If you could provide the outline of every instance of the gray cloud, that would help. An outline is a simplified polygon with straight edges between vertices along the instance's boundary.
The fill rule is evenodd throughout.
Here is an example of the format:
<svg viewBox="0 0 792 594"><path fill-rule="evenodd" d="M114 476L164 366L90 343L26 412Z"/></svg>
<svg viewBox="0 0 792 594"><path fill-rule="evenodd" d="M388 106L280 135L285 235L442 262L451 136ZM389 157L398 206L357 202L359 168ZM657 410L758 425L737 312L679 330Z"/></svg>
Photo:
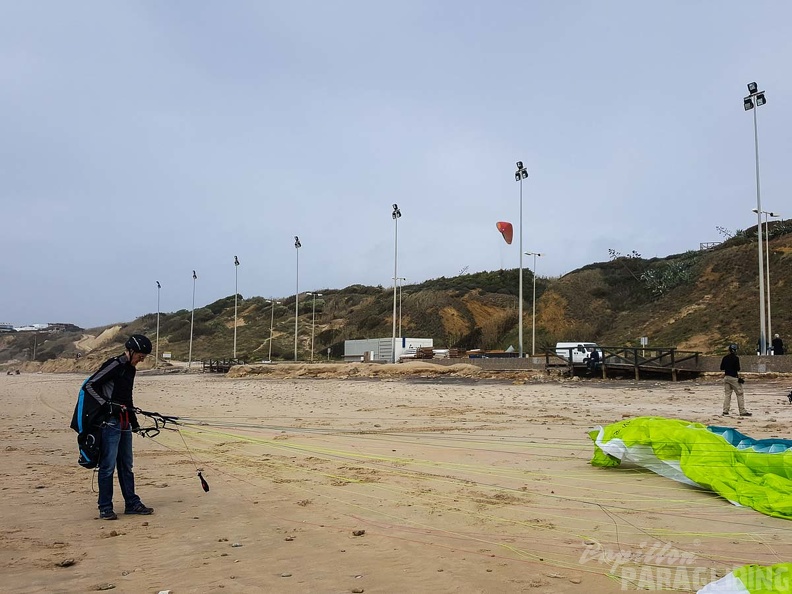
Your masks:
<svg viewBox="0 0 792 594"><path fill-rule="evenodd" d="M240 256L239 289L243 295L285 296L295 291L294 235L300 235L300 289L309 290L360 283L390 285L393 272L392 202L399 203L399 274L414 282L443 275L518 266L518 240L506 247L494 226L499 219L518 223L519 193L513 178L514 162L522 159L531 175L524 183L524 249L544 252L539 275L557 275L608 256L607 249L661 256L697 248L700 242L718 240L716 224L735 230L756 224L752 119L741 107L746 83L756 79L768 91L768 104L759 111L763 207L784 212L789 174L791 81L785 74L791 7L781 2L699 2L429 3L205 2L51 2L7 3L0 11L0 181L4 222L0 240L0 320L18 324L61 320L88 326L128 320L156 309L156 279L162 283L162 311L191 307L192 269L198 270L197 305L234 293L233 255Z"/></svg>

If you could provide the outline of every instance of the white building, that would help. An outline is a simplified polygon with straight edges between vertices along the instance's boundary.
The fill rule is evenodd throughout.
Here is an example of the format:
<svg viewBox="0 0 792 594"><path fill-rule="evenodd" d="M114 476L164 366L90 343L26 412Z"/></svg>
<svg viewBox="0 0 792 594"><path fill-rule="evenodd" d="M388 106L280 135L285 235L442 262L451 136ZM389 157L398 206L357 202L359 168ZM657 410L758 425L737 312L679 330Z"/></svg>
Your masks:
<svg viewBox="0 0 792 594"><path fill-rule="evenodd" d="M37 324L33 324L25 326L21 326L14 328L18 332L24 332L41 331L46 330L49 326L49 324L43 324L39 323Z"/></svg>
<svg viewBox="0 0 792 594"><path fill-rule="evenodd" d="M346 340L344 344L344 360L350 362L361 361L366 359L372 362L393 362L393 337L389 338ZM396 362L402 356L414 354L419 347L433 347L433 338L410 338L402 337L396 339Z"/></svg>

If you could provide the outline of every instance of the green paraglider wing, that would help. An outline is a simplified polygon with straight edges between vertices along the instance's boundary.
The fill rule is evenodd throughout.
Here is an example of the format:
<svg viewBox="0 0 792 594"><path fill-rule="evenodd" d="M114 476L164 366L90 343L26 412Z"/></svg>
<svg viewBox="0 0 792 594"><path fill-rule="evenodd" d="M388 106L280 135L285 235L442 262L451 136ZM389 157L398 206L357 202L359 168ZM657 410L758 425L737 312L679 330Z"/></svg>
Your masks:
<svg viewBox="0 0 792 594"><path fill-rule="evenodd" d="M591 463L596 466L617 466L625 462L636 464L666 477L694 486L712 490L734 504L749 507L768 515L792 520L792 440L753 440L731 428L715 427L687 421L654 417L641 417L626 420L593 430L589 434L596 447Z"/></svg>

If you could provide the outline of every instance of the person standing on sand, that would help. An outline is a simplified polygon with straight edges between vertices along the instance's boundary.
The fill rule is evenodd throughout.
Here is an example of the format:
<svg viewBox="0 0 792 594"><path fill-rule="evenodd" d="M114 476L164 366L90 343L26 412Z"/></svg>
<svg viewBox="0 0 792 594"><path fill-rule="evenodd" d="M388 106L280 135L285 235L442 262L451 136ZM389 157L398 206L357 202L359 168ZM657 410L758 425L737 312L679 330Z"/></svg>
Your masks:
<svg viewBox="0 0 792 594"><path fill-rule="evenodd" d="M740 360L736 353L737 349L737 344L730 344L728 349L729 353L723 357L720 367L720 370L724 371L724 388L723 415L729 415L732 391L736 393L739 412L739 416L752 416L752 414L745 409L744 400L743 379L739 377L740 367Z"/></svg>
<svg viewBox="0 0 792 594"><path fill-rule="evenodd" d="M773 355L784 355L784 347L783 342L778 333L776 333L772 341L772 345Z"/></svg>
<svg viewBox="0 0 792 594"><path fill-rule="evenodd" d="M108 360L85 382L83 390L101 404L104 417L98 469L98 504L101 520L116 520L118 516L113 509L113 476L117 468L118 480L125 503L125 514L150 515L155 510L144 505L135 491L133 468L132 433L139 428L132 397L137 365L152 351L152 344L145 335L132 335L125 344L125 352L121 355Z"/></svg>

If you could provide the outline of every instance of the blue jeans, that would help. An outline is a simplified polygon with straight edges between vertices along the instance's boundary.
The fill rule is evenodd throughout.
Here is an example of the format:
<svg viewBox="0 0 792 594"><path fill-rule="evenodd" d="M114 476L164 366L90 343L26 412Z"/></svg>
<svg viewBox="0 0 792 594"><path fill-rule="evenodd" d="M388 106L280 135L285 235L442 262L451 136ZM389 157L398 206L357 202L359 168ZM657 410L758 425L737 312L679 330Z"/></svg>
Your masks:
<svg viewBox="0 0 792 594"><path fill-rule="evenodd" d="M130 429L121 430L119 419L109 419L103 428L101 450L98 472L98 486L99 490L98 505L100 511L108 511L113 509L113 480L114 470L118 470L118 480L125 503L125 509L131 509L141 502L140 498L135 494L133 467L132 434Z"/></svg>

